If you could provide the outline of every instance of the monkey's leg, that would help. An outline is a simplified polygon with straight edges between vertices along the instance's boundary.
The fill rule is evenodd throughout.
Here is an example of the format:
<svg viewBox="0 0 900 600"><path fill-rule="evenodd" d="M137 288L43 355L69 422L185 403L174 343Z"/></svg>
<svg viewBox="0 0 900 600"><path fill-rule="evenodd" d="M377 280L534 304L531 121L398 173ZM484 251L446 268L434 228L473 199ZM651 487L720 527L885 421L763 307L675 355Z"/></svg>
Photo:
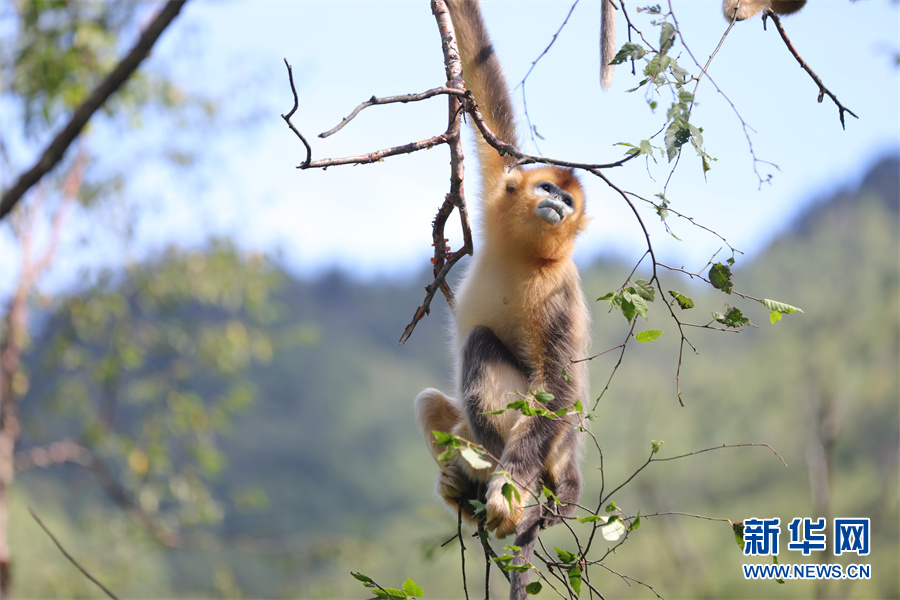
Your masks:
<svg viewBox="0 0 900 600"><path fill-rule="evenodd" d="M487 528L495 531L495 535L502 538L515 532L520 521L525 513L525 506L539 502L538 495L540 491L541 476L548 438L553 438L554 421L541 416L522 416L501 457L501 467L510 475L497 475L491 479L486 494ZM507 483L515 486L515 491L509 498L502 492Z"/></svg>
<svg viewBox="0 0 900 600"><path fill-rule="evenodd" d="M428 388L420 393L415 399L416 421L435 460L447 449L437 443L432 432L436 431L453 434L464 439L471 439L471 435L463 417L462 411L454 400L436 389ZM441 471L437 483L437 493L454 513L458 512L458 507L462 504L464 516L470 521L474 519L472 506L469 500L479 500L483 491L483 484L479 484L468 465L457 455L446 461L438 461Z"/></svg>
<svg viewBox="0 0 900 600"><path fill-rule="evenodd" d="M520 398L519 394L528 390L528 374L524 366L488 327L476 327L470 331L463 346L462 358L461 383L467 422L472 434L472 440L485 447L492 456L501 459L500 469L509 470L504 458L509 451L510 440L527 419L517 410L505 410L508 404ZM523 503L528 501L527 493L507 500L502 493L502 489L507 480L505 475L491 476L490 471L484 480L489 481L487 497L487 527L499 537L504 537L514 531L516 524L523 514ZM541 467L539 456L534 456L535 466L533 480L539 472ZM530 490L531 481L524 487ZM496 411L504 411L497 414L487 414Z"/></svg>

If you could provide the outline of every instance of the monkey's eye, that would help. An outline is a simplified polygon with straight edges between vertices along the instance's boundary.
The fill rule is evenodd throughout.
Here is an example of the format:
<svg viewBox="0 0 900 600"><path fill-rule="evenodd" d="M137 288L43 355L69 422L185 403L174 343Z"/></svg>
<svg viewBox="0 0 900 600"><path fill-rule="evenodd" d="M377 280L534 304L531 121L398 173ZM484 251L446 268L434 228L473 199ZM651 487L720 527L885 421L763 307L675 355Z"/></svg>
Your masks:
<svg viewBox="0 0 900 600"><path fill-rule="evenodd" d="M569 194L563 193L561 196L563 203L570 208L574 208L574 202L572 198Z"/></svg>
<svg viewBox="0 0 900 600"><path fill-rule="evenodd" d="M553 194L555 186L552 183L548 182L541 182L538 187L543 191L549 194Z"/></svg>

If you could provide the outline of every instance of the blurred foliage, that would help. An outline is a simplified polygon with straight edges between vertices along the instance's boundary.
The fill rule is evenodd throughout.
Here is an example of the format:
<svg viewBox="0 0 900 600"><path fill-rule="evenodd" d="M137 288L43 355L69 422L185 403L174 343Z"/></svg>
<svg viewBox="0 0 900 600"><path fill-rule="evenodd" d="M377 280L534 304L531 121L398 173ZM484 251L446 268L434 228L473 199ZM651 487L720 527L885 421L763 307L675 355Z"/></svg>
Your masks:
<svg viewBox="0 0 900 600"><path fill-rule="evenodd" d="M0 70L4 84L2 92L7 99L21 106L26 134L39 136L46 127L56 125L59 119L79 106L89 94L115 66L130 43L129 35L139 30L135 22L146 15L146 4L123 0L31 0L24 2L4 3L2 18L16 20L13 38L3 40L3 50L0 54ZM104 107L108 115L118 111L136 116L135 110L147 101L158 100L170 107L184 97L167 81L140 71Z"/></svg>
<svg viewBox="0 0 900 600"><path fill-rule="evenodd" d="M162 480L182 473L156 456L183 458L182 468L210 475L206 485L223 518L205 528L224 543L210 553L166 552L157 576L175 597L245 594L252 597L358 598L363 591L350 570L392 585L412 579L432 597L447 597L461 585L459 546L453 541L457 524L433 493L436 468L415 427L411 399L426 385L444 385L451 373L442 309L422 323L406 347L395 342L425 281L363 283L333 272L314 281L288 280L276 295L263 295L290 310L263 314L233 339L253 340L255 327L268 335L271 361L254 361L253 343L241 350L229 340L229 323L254 303L246 297L236 303L223 274L211 293L190 271L192 262L215 263L194 254L148 266L141 276L111 277L99 298L111 297L112 290L142 291L110 302L105 310L86 308L87 291L66 300L35 345L35 357L53 347L46 335L78 330L79 322L104 324L83 330L78 372L65 366L65 352L53 350L54 361L31 373L33 395L40 380L54 384L32 404L63 410L80 388L103 394L98 381L109 381L125 401L114 422L134 439L97 446L117 457L117 472L152 490L167 513L175 516L178 497ZM666 457L726 443L770 443L786 459L787 467L765 448L726 449L649 467L613 498L625 515L641 514L641 526L606 564L651 586L665 598L897 597L900 566L897 479L900 307L897 160L878 164L859 187L819 201L761 256L732 266L735 289L772 291L806 311L770 325L767 306L727 296L760 327L735 334L701 331L690 334L701 355L687 355L682 374L683 408L675 396L677 337L668 332L647 343L631 345L591 428L602 444L607 491L627 478L648 457L651 440L664 440L657 456ZM739 566L745 562L728 523L653 513L673 511L739 520L751 517L814 517L826 498L830 517L871 517L873 552L861 562L872 564L872 580L830 583L745 581ZM216 435L216 447L229 468L204 470L189 448L203 439L231 388L211 375L228 375L236 363L251 370L226 380L239 387L252 379L257 399L250 410L230 415L231 435ZM88 509L114 515L108 502L79 502L34 469L19 476L26 495L56 501L82 544L107 534L85 515ZM586 293L594 298L627 280L632 266L608 262L583 270ZM599 352L620 342L630 325L601 302L595 304L595 350ZM836 424L829 491L811 485L810 470L825 423ZM609 597L648 597L649 591L602 570L589 570L590 582ZM723 293L678 282L676 286L695 301L694 311L716 312ZM584 505L595 508L601 480L595 451L586 453ZM28 413L27 439L58 425L56 436L74 433L43 410ZM483 589L481 553L477 540L466 538L469 589ZM594 395L602 389L616 360L612 352L591 362ZM69 488L79 485L81 500L101 497L83 471L63 469ZM574 549L565 528L552 528L542 535L546 548ZM157 596L158 584L137 578L120 589L138 597ZM664 311L650 311L647 330L666 330ZM820 409L828 405L844 407L838 422L821 419ZM156 561L161 555L137 535L129 542ZM246 273L234 284L251 296L258 283ZM216 316L218 334L201 334L207 313ZM781 563L807 561L783 545ZM505 585L495 572L492 597L506 597ZM127 460L134 448L143 451L148 462ZM207 344L220 348L221 360L211 360ZM173 443L157 452L166 436L172 434ZM572 524L581 535L591 524ZM272 328L263 324L272 316L280 318ZM170 352L185 352L182 365ZM117 356L108 366L100 354Z"/></svg>
<svg viewBox="0 0 900 600"><path fill-rule="evenodd" d="M261 256L241 257L231 246L220 243L205 252L168 252L154 263L130 267L63 301L44 326L44 347L36 357L36 370L54 375L45 379L21 400L31 416L24 424L40 440L63 429L108 462L144 512L171 528L219 521L223 513L208 488L208 480L220 477L225 463L216 438L230 429L234 415L248 408L257 390L248 376L252 365L270 362L273 352L271 329L280 312L271 295L281 276Z"/></svg>

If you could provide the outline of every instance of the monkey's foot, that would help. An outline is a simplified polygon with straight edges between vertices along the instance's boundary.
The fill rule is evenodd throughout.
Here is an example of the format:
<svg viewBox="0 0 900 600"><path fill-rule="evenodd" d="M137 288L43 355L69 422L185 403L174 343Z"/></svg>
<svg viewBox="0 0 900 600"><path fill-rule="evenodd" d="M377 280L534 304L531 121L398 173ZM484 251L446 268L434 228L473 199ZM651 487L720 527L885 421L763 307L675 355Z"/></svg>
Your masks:
<svg viewBox="0 0 900 600"><path fill-rule="evenodd" d="M510 483L519 493L518 498L514 492L508 500L503 494L503 487L508 481L503 477L493 477L490 483L486 495L486 526L488 530L492 530L497 538L503 538L511 534L515 533L517 525L524 513L522 493L514 484Z"/></svg>
<svg viewBox="0 0 900 600"><path fill-rule="evenodd" d="M458 501L471 495L471 482L462 468L458 465L452 463L443 466L438 480L437 489L438 494L448 502L454 505L458 503Z"/></svg>

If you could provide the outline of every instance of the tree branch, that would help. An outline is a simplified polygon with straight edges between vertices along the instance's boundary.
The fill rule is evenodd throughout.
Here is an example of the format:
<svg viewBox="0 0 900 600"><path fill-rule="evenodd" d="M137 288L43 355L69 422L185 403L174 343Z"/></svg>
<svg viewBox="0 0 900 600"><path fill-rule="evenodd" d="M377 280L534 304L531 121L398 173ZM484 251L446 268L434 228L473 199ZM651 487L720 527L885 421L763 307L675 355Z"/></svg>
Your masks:
<svg viewBox="0 0 900 600"><path fill-rule="evenodd" d="M819 104L823 101L824 95L828 95L839 109L839 118L843 129L846 129L844 116L846 112L855 118L859 118L853 111L847 108L840 103L835 95L825 86L821 80L802 58L794 47L782 26L780 18L773 12L767 10L763 15L764 18L771 18L775 25L777 30L788 49L798 62L803 69L807 72L819 88L818 100Z"/></svg>
<svg viewBox="0 0 900 600"><path fill-rule="evenodd" d="M33 167L19 176L18 180L5 192L0 200L0 220L6 216L28 190L32 187L62 159L67 149L77 137L96 111L125 83L149 54L155 43L166 28L176 17L187 0L170 0L143 32L138 41L131 50L114 69L92 92L73 114L66 126L56 136Z"/></svg>
<svg viewBox="0 0 900 600"><path fill-rule="evenodd" d="M118 600L117 596L100 582L84 568L71 556L38 516L32 508L28 505L28 509L32 517L50 538L65 557L86 577L103 591L107 596L113 600Z"/></svg>

